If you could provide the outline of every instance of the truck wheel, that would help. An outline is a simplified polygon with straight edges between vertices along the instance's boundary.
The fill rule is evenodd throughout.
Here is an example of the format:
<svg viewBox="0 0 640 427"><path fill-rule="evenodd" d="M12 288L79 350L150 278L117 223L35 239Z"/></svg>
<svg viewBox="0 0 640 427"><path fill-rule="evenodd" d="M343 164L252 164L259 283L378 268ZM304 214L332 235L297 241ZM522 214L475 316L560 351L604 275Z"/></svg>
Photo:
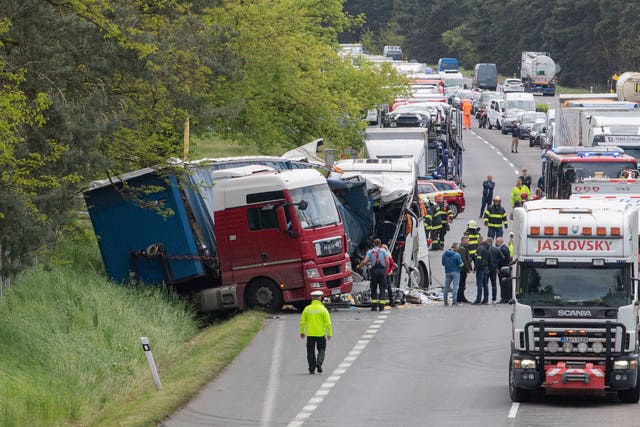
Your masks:
<svg viewBox="0 0 640 427"><path fill-rule="evenodd" d="M640 400L640 370L638 370L636 385L634 388L626 390L622 390L618 392L619 399L621 403L630 403L637 404Z"/></svg>
<svg viewBox="0 0 640 427"><path fill-rule="evenodd" d="M499 131L500 129L501 131L502 127L498 119L496 122L496 127Z"/></svg>
<svg viewBox="0 0 640 427"><path fill-rule="evenodd" d="M299 311L303 311L306 306L309 305L309 301L296 301L291 303L292 306Z"/></svg>
<svg viewBox="0 0 640 427"><path fill-rule="evenodd" d="M531 391L517 387L515 384L515 371L514 373L512 358L510 358L509 365L509 389L510 397L513 402L528 402L531 398Z"/></svg>
<svg viewBox="0 0 640 427"><path fill-rule="evenodd" d="M430 285L430 276L429 272L424 264L420 263L419 265L419 269L421 278L420 287L424 289L428 289Z"/></svg>
<svg viewBox="0 0 640 427"><path fill-rule="evenodd" d="M273 281L264 278L260 278L251 282L248 288L247 301L249 307L253 309L263 310L269 312L275 312L280 311L283 305L283 297L281 291Z"/></svg>
<svg viewBox="0 0 640 427"><path fill-rule="evenodd" d="M459 209L456 203L450 203L448 206L452 213L452 217L455 218L457 217L459 213Z"/></svg>

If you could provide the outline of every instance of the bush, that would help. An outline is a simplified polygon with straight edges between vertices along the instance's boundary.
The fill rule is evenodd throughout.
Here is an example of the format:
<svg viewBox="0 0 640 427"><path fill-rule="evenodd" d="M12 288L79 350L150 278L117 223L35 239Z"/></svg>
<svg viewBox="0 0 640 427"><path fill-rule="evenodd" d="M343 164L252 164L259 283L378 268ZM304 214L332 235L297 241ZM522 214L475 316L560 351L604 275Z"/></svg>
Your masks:
<svg viewBox="0 0 640 427"><path fill-rule="evenodd" d="M544 103L539 103L537 104L536 105L536 111L538 112L542 112L547 113L549 108L548 104Z"/></svg>

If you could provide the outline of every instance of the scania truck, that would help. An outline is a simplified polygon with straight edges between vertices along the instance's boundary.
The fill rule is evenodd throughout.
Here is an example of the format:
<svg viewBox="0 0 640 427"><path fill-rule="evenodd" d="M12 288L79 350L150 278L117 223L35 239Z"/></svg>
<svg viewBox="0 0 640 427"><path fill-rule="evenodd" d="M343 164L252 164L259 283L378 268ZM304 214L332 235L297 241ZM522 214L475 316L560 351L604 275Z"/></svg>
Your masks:
<svg viewBox="0 0 640 427"><path fill-rule="evenodd" d="M509 393L514 402L527 402L537 390L549 394L603 394L607 392L617 392L619 400L626 403L637 403L640 397L640 383L638 377L638 285L635 277L638 265L638 210L624 204L599 200L556 200L545 199L525 203L524 207L515 209L514 256L513 275L503 280L511 281L513 294L511 353L509 364Z"/></svg>
<svg viewBox="0 0 640 427"><path fill-rule="evenodd" d="M247 307L277 311L286 303L302 308L311 300L310 293L319 289L328 298L338 298L352 290L351 262L346 252L347 242L343 224L324 176L314 168L277 171L271 167L255 164L242 167L216 170L215 166L202 163L173 168L143 169L108 180L94 182L84 194L88 209L108 276L117 283L134 281L149 285L166 285L191 298L197 307L204 312L243 309Z"/></svg>

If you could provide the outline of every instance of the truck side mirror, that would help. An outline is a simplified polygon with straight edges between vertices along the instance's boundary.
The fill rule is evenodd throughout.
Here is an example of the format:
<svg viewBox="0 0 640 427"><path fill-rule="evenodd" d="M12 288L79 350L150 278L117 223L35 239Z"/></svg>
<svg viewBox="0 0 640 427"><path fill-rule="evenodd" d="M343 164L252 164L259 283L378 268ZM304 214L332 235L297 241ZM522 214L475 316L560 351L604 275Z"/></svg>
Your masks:
<svg viewBox="0 0 640 427"><path fill-rule="evenodd" d="M302 199L299 203L297 203L299 209L302 211L306 210L308 206L308 202L306 200Z"/></svg>

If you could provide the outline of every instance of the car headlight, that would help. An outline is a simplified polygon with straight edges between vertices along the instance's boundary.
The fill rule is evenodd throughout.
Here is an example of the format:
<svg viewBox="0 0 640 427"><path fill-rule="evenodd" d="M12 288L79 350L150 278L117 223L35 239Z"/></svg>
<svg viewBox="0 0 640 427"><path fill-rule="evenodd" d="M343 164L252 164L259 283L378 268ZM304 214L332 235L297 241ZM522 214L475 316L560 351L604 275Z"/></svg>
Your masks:
<svg viewBox="0 0 640 427"><path fill-rule="evenodd" d="M603 351L604 347L604 345L600 342L594 342L592 345L592 349L594 353L600 353Z"/></svg>
<svg viewBox="0 0 640 427"><path fill-rule="evenodd" d="M615 370L619 370L628 369L629 367L629 361L625 360L617 360L619 361L614 361L613 368Z"/></svg>
<svg viewBox="0 0 640 427"><path fill-rule="evenodd" d="M310 268L312 269L308 269L305 271L307 279L308 278L319 278L320 276L319 270L316 268Z"/></svg>
<svg viewBox="0 0 640 427"><path fill-rule="evenodd" d="M547 347L549 352L554 353L556 353L559 349L559 343L556 341L552 341L548 343Z"/></svg>
<svg viewBox="0 0 640 427"><path fill-rule="evenodd" d="M536 361L534 360L525 359L521 361L521 365L520 363L522 369L535 369L536 367Z"/></svg>

